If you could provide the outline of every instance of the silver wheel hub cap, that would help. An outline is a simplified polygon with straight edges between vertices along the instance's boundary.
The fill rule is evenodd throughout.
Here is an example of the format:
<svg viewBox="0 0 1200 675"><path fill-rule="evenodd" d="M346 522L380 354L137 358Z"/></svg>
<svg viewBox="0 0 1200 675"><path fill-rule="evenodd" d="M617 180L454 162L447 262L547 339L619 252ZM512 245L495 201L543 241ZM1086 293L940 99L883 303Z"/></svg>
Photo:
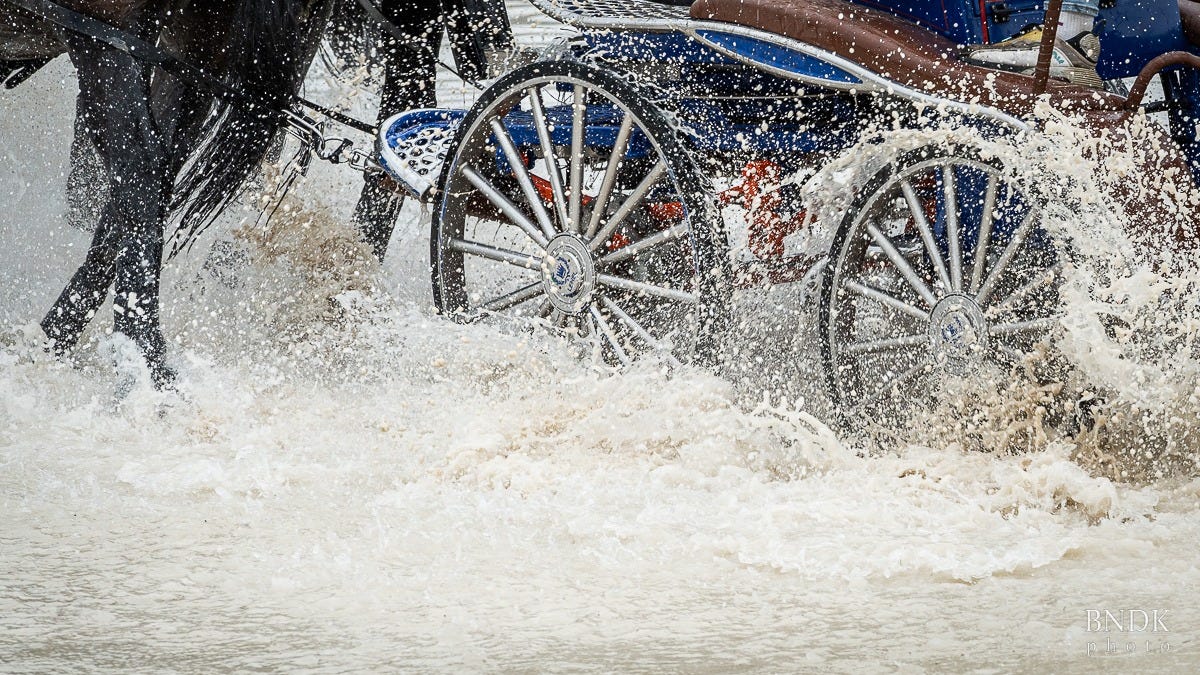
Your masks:
<svg viewBox="0 0 1200 675"><path fill-rule="evenodd" d="M575 234L560 234L551 240L546 248L547 262L543 270L543 289L555 308L565 313L576 314L589 304L596 279L595 268L591 253L586 243Z"/></svg>
<svg viewBox="0 0 1200 675"><path fill-rule="evenodd" d="M964 295L954 294L945 297L938 302L931 313L928 334L935 363L951 374L965 376L983 361L988 341L988 329L985 317L978 304L971 298Z"/></svg>

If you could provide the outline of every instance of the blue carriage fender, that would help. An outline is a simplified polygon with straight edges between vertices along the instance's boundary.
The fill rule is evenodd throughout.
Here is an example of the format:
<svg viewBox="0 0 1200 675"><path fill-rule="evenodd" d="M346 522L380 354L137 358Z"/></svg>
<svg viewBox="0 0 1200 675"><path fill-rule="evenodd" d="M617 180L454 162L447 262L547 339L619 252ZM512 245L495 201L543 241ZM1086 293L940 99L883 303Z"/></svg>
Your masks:
<svg viewBox="0 0 1200 675"><path fill-rule="evenodd" d="M381 125L377 143L380 164L388 174L413 196L425 203L434 195L435 182L439 177L451 142L460 123L466 114L466 110L448 109L415 109L398 114L388 119Z"/></svg>

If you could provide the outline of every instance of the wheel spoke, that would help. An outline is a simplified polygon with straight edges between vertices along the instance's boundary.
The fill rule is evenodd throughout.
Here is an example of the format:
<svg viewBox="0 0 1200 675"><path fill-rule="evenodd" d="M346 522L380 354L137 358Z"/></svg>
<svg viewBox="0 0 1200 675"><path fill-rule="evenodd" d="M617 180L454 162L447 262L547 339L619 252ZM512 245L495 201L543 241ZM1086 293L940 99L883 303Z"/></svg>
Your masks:
<svg viewBox="0 0 1200 675"><path fill-rule="evenodd" d="M510 165L513 173L547 240L554 237L556 233L549 214L546 210L538 193L533 185L523 159L518 152L507 130L499 119L493 118L490 122L490 126Z"/></svg>
<svg viewBox="0 0 1200 675"><path fill-rule="evenodd" d="M970 293L975 294L979 289L983 276L994 219L994 210L997 192L998 176L989 172L981 219L980 227L975 248L973 265L971 278Z"/></svg>
<svg viewBox="0 0 1200 675"><path fill-rule="evenodd" d="M956 293L962 292L962 258L959 227L959 216L953 166L943 166L943 182L944 206L950 274L951 290Z"/></svg>
<svg viewBox="0 0 1200 675"><path fill-rule="evenodd" d="M593 320L599 327L602 333L609 341L621 362L625 365L629 365L632 361L620 343L612 328L604 318L597 307L594 303L590 306L589 313Z"/></svg>
<svg viewBox="0 0 1200 675"><path fill-rule="evenodd" d="M596 279L599 283L610 287L642 294L665 298L688 304L697 304L699 300L697 295L683 291L613 276L605 274L598 274Z"/></svg>
<svg viewBox="0 0 1200 675"><path fill-rule="evenodd" d="M990 317L998 316L1006 309L1012 306L1016 300L1053 281L1062 271L1062 264L1057 264L1047 269L1030 281L1009 293L1003 300L986 311L986 315Z"/></svg>
<svg viewBox="0 0 1200 675"><path fill-rule="evenodd" d="M937 298L896 248L889 238L873 224L867 224L868 232L909 284L932 309L937 302Z"/></svg>
<svg viewBox="0 0 1200 675"><path fill-rule="evenodd" d="M976 301L980 306L984 306L1000 280L1003 273L1016 255L1026 239L1033 225L1037 213L1037 209L1031 209L1026 215L1012 236L1001 256L994 267L989 271L987 276L976 296Z"/></svg>
<svg viewBox="0 0 1200 675"><path fill-rule="evenodd" d="M852 344L845 347L844 352L851 354L860 354L906 348L929 344L929 337L924 335L909 335L905 336L867 341Z"/></svg>
<svg viewBox="0 0 1200 675"><path fill-rule="evenodd" d="M638 205L649 191L666 172L666 164L660 159L647 175L626 198L620 207L607 222L596 236L588 243L593 252L606 242L611 234Z"/></svg>
<svg viewBox="0 0 1200 675"><path fill-rule="evenodd" d="M541 270L543 263L543 259L539 257L490 246L476 242L459 239L451 239L448 246L452 249L464 253L477 256L531 270Z"/></svg>
<svg viewBox="0 0 1200 675"><path fill-rule="evenodd" d="M541 89L537 87L532 87L525 91L530 99L535 126L552 188L554 205L559 219L562 231L566 231L569 221L569 217L564 198L565 193L563 179L554 150L552 140L546 124L546 116L541 97Z"/></svg>
<svg viewBox="0 0 1200 675"><path fill-rule="evenodd" d="M483 309L496 312L511 308L534 298L540 295L542 286L541 282L537 282L516 290L512 292L493 299L482 305Z"/></svg>
<svg viewBox="0 0 1200 675"><path fill-rule="evenodd" d="M1006 345L997 344L992 347L997 352L1005 356L1012 362L1012 365L1018 365L1023 364L1028 355L1013 348Z"/></svg>
<svg viewBox="0 0 1200 675"><path fill-rule="evenodd" d="M902 301L880 290L852 281L844 282L844 288L864 297L875 301L921 320L926 320L930 317L927 312Z"/></svg>
<svg viewBox="0 0 1200 675"><path fill-rule="evenodd" d="M588 338L596 338L597 328L594 319L591 317L590 312L582 316L582 321L579 321L580 336Z"/></svg>
<svg viewBox="0 0 1200 675"><path fill-rule="evenodd" d="M1051 318L1045 318L1018 322L1012 322L996 324L989 327L989 334L994 335L1008 335L1032 332L1044 332L1052 329L1058 325L1058 320Z"/></svg>
<svg viewBox="0 0 1200 675"><path fill-rule="evenodd" d="M626 246L600 258L598 262L601 265L610 265L635 256L645 250L665 242L684 236L690 228L686 225L677 225L657 233L637 242Z"/></svg>
<svg viewBox="0 0 1200 675"><path fill-rule="evenodd" d="M680 365L680 363L665 345L655 338L639 323L631 317L612 300L607 297L602 297L602 302L606 308L653 349L662 354L675 365Z"/></svg>
<svg viewBox="0 0 1200 675"><path fill-rule="evenodd" d="M583 168L582 166L585 110L585 91L582 85L576 84L573 91L571 151L570 160L570 185L569 222L567 231L578 233L582 230L580 221L582 200Z"/></svg>
<svg viewBox="0 0 1200 675"><path fill-rule="evenodd" d="M905 178L900 181L902 191L927 253L932 261L944 288L951 289L951 284L945 262L937 245L921 204L910 182Z"/></svg>
<svg viewBox="0 0 1200 675"><path fill-rule="evenodd" d="M495 206L540 247L544 249L548 242L545 236L526 216L522 211L489 182L486 178L479 174L471 166L464 166L461 174Z"/></svg>
<svg viewBox="0 0 1200 675"><path fill-rule="evenodd" d="M626 111L621 124L606 169L599 193L592 205L592 210L589 224L585 232L585 238L589 239L594 236L602 216L607 208L608 202L613 190L618 170L626 153L628 142L633 126L633 116Z"/></svg>

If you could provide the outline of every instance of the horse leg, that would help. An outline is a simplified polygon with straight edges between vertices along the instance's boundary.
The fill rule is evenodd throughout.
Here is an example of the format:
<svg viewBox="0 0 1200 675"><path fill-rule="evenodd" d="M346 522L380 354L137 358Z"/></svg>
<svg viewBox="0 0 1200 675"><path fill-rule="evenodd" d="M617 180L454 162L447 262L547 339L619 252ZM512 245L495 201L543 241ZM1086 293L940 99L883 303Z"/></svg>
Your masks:
<svg viewBox="0 0 1200 675"><path fill-rule="evenodd" d="M97 225L84 262L73 275L41 322L42 329L49 339L54 353L61 356L73 348L107 296L108 288L113 283L113 272L117 249L117 241L110 223L101 219Z"/></svg>
<svg viewBox="0 0 1200 675"><path fill-rule="evenodd" d="M59 350L73 344L105 295L109 284L114 284L114 330L132 339L146 360L157 387L167 383L173 375L164 363L165 343L159 324L159 274L161 265L168 162L167 153L156 126L150 104L150 69L122 52L81 37L70 38L71 56L79 75L80 97L110 179L110 195L87 257L42 324Z"/></svg>
<svg viewBox="0 0 1200 675"><path fill-rule="evenodd" d="M396 0L384 4L382 9L397 28L423 42L419 48L399 44L389 36L384 38L385 77L382 88L378 121L380 125L389 117L403 110L436 106L436 58L440 45L444 22L439 3L419 0ZM404 199L387 186L387 180L382 173L369 173L366 177L353 217L363 239L379 259L383 259Z"/></svg>
<svg viewBox="0 0 1200 675"><path fill-rule="evenodd" d="M86 327L105 300L114 279L115 263L119 243L113 219L103 217L107 207L110 187L93 186L98 194L88 195L85 184L97 179L106 179L108 172L104 133L99 115L109 104L105 96L93 86L84 86L84 72L81 61L87 58L89 43L70 55L79 72L80 87L76 101L76 113L71 153L71 168L68 178L68 222L81 229L92 231L93 237L84 260L40 324L50 340L54 353L60 356L74 348ZM90 222L82 222L84 211L91 211L93 216ZM80 203L91 200L91 207Z"/></svg>

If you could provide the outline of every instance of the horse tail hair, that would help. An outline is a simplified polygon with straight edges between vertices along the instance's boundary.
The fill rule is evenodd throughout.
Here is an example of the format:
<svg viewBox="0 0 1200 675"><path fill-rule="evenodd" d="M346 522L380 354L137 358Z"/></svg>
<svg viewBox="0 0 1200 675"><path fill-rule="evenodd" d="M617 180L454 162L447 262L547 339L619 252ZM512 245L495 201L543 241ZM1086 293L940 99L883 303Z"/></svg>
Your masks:
<svg viewBox="0 0 1200 675"><path fill-rule="evenodd" d="M230 21L224 33L226 44L214 70L230 85L262 101L262 106L218 97L213 101L197 135L199 145L182 168L176 180L170 204L171 214L178 219L170 254L174 255L188 246L240 192L243 186L258 169L283 123L279 109L288 109L301 84L312 53L305 41L316 39L304 24L303 10L314 3L301 0L235 0Z"/></svg>

